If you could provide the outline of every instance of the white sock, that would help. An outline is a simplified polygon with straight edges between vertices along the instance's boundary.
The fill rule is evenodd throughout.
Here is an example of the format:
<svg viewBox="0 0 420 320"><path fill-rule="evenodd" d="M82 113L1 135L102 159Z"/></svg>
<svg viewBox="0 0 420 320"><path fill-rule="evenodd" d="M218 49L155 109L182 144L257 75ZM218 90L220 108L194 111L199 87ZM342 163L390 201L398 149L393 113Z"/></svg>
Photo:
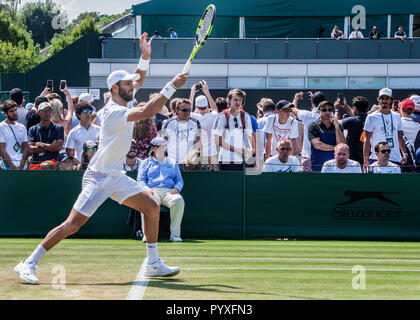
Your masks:
<svg viewBox="0 0 420 320"><path fill-rule="evenodd" d="M148 242L147 247L147 263L150 264L151 264L159 260L158 251L158 247L157 243L149 244Z"/></svg>
<svg viewBox="0 0 420 320"><path fill-rule="evenodd" d="M48 250L44 249L40 244L33 252L31 255L25 262L30 263L38 264L39 260L42 258L45 253L47 253L47 251Z"/></svg>

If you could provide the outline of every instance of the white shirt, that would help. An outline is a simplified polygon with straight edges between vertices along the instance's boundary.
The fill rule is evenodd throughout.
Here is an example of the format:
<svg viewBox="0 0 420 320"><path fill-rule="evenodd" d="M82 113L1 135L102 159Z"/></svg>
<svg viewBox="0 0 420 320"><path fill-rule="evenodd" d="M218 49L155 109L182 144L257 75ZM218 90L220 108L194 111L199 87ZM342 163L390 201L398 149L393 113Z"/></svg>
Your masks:
<svg viewBox="0 0 420 320"><path fill-rule="evenodd" d="M125 157L123 167L123 171L128 172L137 171L139 168L141 164L142 160L138 158L136 158L136 161L134 166L133 169L126 163L126 159Z"/></svg>
<svg viewBox="0 0 420 320"><path fill-rule="evenodd" d="M191 117L197 119L201 126L201 139L203 151L203 156L207 157L208 156L212 156L217 155L217 150L215 142L213 130L216 119L219 113L213 112L203 115L195 113L191 114Z"/></svg>
<svg viewBox="0 0 420 320"><path fill-rule="evenodd" d="M257 150L259 155L259 159L264 159L265 151L266 138L265 134L265 130L267 126L268 122L273 121L271 118L275 118L275 114L271 113L269 114L264 115L264 117L258 120L257 121L258 125L257 134L256 132L257 138Z"/></svg>
<svg viewBox="0 0 420 320"><path fill-rule="evenodd" d="M278 156L273 156L266 161L264 167L264 172L299 172L301 171L301 167L299 161L296 157L292 156L289 156L288 161L285 163L281 162Z"/></svg>
<svg viewBox="0 0 420 320"><path fill-rule="evenodd" d="M401 168L397 165L389 161L387 166L379 166L378 162L374 162L369 166L370 172L378 174L401 174Z"/></svg>
<svg viewBox="0 0 420 320"><path fill-rule="evenodd" d="M387 115L382 114L379 110L367 116L364 128L364 130L368 132L372 132L371 145L371 152L370 159L377 160L377 158L374 149L377 143L382 142L388 142L387 138L388 139L392 139L394 145L390 147L391 151L390 160L396 162L401 162L402 158L400 153L398 139L398 131L402 131L402 124L401 117L398 113L392 112Z"/></svg>
<svg viewBox="0 0 420 320"><path fill-rule="evenodd" d="M414 149L414 143L417 135L420 129L420 124L416 122L415 122L410 118L403 117L401 118L402 122L402 129L403 133L407 140L413 147Z"/></svg>
<svg viewBox="0 0 420 320"><path fill-rule="evenodd" d="M298 119L302 121L304 124L304 141L302 153L302 157L310 159L311 157L311 144L308 137L308 129L310 125L311 124L315 121L319 119L319 117L318 108L315 108L311 111L303 110L299 110L298 113Z"/></svg>
<svg viewBox="0 0 420 320"><path fill-rule="evenodd" d="M245 130L243 127L241 117L241 111L236 117L231 114L229 116L229 129L227 129L227 118L225 113L219 113L215 123L214 134L220 137L222 137L225 142L234 147L241 149L251 149L251 146L249 145L248 138L251 137L253 132L251 120L249 114L245 113ZM243 159L243 155L226 149L220 146L219 155L219 161L226 163L242 163ZM236 123L238 124L238 128L235 128Z"/></svg>
<svg viewBox="0 0 420 320"><path fill-rule="evenodd" d="M100 131L101 127L91 124L87 131L81 124L79 124L69 132L65 148L68 149L75 149L75 158L80 162L82 157L83 149L83 145L86 141L91 140L95 142L99 142Z"/></svg>
<svg viewBox="0 0 420 320"><path fill-rule="evenodd" d="M322 173L362 173L361 167L359 163L355 161L349 159L345 168L341 169L338 167L335 158L324 163L322 170Z"/></svg>
<svg viewBox="0 0 420 320"><path fill-rule="evenodd" d="M28 142L27 135L27 131L25 126L17 122L14 124L9 124L5 121L0 123L0 143L5 143L5 150L11 159L14 165L18 167L20 166L20 162L22 159L23 154L22 153L22 145L24 142ZM21 147L16 152L14 148L17 141ZM12 133L11 127L14 131Z"/></svg>
<svg viewBox="0 0 420 320"><path fill-rule="evenodd" d="M284 124L279 123L278 119L278 115L273 116L275 117L271 117L265 129L265 133L272 134L271 155L272 157L278 154L277 150L276 150L278 142L283 140L290 139L295 139L299 137L299 125L297 120L290 117L287 120Z"/></svg>
<svg viewBox="0 0 420 320"><path fill-rule="evenodd" d="M21 107L17 107L18 114L18 118L17 122L25 126L26 128L27 124L27 120L26 117L29 111L29 110L25 109L27 108Z"/></svg>
<svg viewBox="0 0 420 320"><path fill-rule="evenodd" d="M356 36L356 32L354 31L350 34L349 39L362 39L364 38L363 34L359 31L357 35Z"/></svg>
<svg viewBox="0 0 420 320"><path fill-rule="evenodd" d="M111 99L104 108L102 119L102 125L100 131L100 142L98 150L90 162L88 168L92 171L112 175L120 175L122 171L124 160L131 147L131 142L133 134L134 122L128 122L127 119L130 109L119 105Z"/></svg>
<svg viewBox="0 0 420 320"><path fill-rule="evenodd" d="M199 121L194 118L190 117L187 121L183 122L179 121L175 118L169 119L164 121L162 127L162 135L168 142L167 146L168 150L168 156L172 159L179 163L184 164L187 156L192 152L194 147L194 143L197 137L201 135L201 125Z"/></svg>

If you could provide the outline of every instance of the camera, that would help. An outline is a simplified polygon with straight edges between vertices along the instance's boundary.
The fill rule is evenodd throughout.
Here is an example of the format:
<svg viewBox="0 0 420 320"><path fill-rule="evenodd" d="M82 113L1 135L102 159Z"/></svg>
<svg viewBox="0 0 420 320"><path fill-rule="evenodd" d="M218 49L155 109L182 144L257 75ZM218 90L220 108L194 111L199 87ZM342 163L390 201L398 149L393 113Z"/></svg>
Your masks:
<svg viewBox="0 0 420 320"><path fill-rule="evenodd" d="M65 89L67 85L66 80L61 80L60 83L60 89L63 90Z"/></svg>
<svg viewBox="0 0 420 320"><path fill-rule="evenodd" d="M202 85L203 84L200 83L196 84L196 90L202 90Z"/></svg>
<svg viewBox="0 0 420 320"><path fill-rule="evenodd" d="M49 90L49 91L53 91L53 80L47 80L47 86Z"/></svg>

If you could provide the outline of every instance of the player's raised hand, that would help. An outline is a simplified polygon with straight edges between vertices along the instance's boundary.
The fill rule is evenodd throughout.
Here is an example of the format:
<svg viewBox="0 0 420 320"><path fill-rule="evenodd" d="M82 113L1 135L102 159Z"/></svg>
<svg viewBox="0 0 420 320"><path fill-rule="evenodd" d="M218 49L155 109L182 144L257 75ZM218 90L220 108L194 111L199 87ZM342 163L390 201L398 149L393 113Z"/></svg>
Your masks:
<svg viewBox="0 0 420 320"><path fill-rule="evenodd" d="M173 78L172 83L176 89L178 89L184 86L188 77L188 73L182 73L180 74L179 74Z"/></svg>
<svg viewBox="0 0 420 320"><path fill-rule="evenodd" d="M151 44L153 39L151 37L149 41L147 41L148 34L146 32L142 34L139 40L140 47L142 56L142 59L147 60L149 60L151 55Z"/></svg>

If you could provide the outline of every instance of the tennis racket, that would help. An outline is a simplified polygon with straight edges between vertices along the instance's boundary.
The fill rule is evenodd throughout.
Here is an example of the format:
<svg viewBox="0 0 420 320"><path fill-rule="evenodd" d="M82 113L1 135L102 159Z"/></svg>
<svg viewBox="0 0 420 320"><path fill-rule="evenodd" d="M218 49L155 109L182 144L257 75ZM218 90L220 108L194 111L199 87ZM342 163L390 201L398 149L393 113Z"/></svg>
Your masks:
<svg viewBox="0 0 420 320"><path fill-rule="evenodd" d="M213 28L216 10L216 7L211 3L206 9L200 20L196 33L195 45L189 58L183 69L183 73L189 73L190 68L191 64L197 53L203 46L206 42Z"/></svg>

